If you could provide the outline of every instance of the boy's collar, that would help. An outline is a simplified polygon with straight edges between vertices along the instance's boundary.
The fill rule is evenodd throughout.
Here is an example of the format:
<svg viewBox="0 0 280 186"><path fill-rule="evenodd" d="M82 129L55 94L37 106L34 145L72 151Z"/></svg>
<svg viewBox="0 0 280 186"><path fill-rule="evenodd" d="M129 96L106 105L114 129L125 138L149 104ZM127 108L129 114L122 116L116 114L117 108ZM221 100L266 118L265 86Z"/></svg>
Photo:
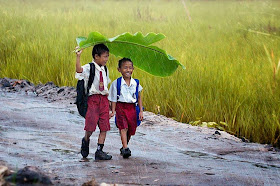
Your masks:
<svg viewBox="0 0 280 186"><path fill-rule="evenodd" d="M136 81L131 77L130 81L130 85L129 86L133 85L137 85ZM127 85L123 77L122 76L121 85L125 85L123 84Z"/></svg>
<svg viewBox="0 0 280 186"><path fill-rule="evenodd" d="M100 70L104 71L105 70L104 66L100 66L93 60L92 62L99 71L102 71Z"/></svg>

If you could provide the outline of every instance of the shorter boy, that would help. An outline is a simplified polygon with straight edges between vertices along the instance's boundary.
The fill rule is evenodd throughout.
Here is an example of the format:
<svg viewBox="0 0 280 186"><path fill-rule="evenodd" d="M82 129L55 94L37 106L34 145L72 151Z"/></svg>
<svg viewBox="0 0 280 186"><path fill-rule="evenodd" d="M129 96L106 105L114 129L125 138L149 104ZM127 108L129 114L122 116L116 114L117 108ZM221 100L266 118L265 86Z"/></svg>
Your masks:
<svg viewBox="0 0 280 186"><path fill-rule="evenodd" d="M143 117L142 100L140 94L141 90L143 89L141 85L139 85L138 90L138 100L136 100L136 94L137 83L131 76L134 70L133 63L129 58L124 58L120 60L119 59L118 70L122 75L120 89L120 94L118 97L117 88L117 80L113 81L109 91L109 95L108 98L111 103L112 109L112 113L110 114L110 118L116 114L116 124L119 129L122 143L121 154L123 158L127 158L131 156L131 152L128 147L128 143L132 135L134 135L136 131L137 125L137 118L135 105L137 101L140 107L139 120L143 121Z"/></svg>

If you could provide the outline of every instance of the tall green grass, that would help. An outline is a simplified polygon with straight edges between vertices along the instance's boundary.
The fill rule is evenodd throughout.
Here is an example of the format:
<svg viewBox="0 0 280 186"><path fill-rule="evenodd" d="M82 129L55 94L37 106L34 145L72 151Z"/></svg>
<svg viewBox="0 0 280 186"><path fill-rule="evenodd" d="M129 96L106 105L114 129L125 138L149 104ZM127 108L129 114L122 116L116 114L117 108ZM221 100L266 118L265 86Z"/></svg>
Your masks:
<svg viewBox="0 0 280 186"><path fill-rule="evenodd" d="M75 67L75 54L71 52L75 47L75 37L80 36L87 36L90 31L98 31L108 37L112 37L125 32L133 33L140 31L144 33L153 32L166 34L167 38L156 45L166 50L186 66L186 70L178 69L173 76L165 78L154 77L138 69L134 70L134 77L139 78L144 88L144 103L146 110L157 112L160 106L160 113L186 123L213 122L219 123L224 122L228 124L226 130L239 136L243 136L255 142L269 143L280 147L280 96L279 73L276 69L280 58L280 1L185 1L191 17L192 21L188 20L182 1L161 1L151 0L125 1L63 0L59 1L51 0L42 1L30 0L0 0L0 76L4 77L28 79L36 84L52 81L58 85L75 86L76 82L74 77ZM121 75L116 71L118 58L112 55L108 63L112 80ZM82 55L82 64L91 62L91 49L86 49Z"/></svg>

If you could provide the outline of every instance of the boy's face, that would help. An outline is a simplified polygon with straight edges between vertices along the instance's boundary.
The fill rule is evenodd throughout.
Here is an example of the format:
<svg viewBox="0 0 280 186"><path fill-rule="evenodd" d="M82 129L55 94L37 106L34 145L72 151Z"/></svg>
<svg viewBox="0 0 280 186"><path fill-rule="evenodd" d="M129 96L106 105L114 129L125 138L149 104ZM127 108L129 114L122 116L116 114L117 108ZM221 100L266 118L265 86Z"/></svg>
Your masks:
<svg viewBox="0 0 280 186"><path fill-rule="evenodd" d="M121 72L122 76L125 78L130 78L133 72L134 68L132 62L128 61L126 61L121 64L121 68L118 68L118 71Z"/></svg>
<svg viewBox="0 0 280 186"><path fill-rule="evenodd" d="M105 66L109 58L109 52L105 52L103 53L99 56L100 55L95 54L95 59L94 60L97 64L101 66Z"/></svg>

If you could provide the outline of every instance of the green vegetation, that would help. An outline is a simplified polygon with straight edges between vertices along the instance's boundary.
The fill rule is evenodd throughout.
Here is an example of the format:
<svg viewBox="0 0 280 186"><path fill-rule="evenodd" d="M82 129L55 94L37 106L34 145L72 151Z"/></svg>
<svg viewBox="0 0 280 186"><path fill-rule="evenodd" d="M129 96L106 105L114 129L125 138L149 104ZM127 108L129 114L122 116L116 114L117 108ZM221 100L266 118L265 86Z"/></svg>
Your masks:
<svg viewBox="0 0 280 186"><path fill-rule="evenodd" d="M110 38L125 32L135 33L139 31L145 34L149 32L162 33L167 37L155 45L166 50L186 67L186 71L179 68L171 77L161 78L152 76L138 69L135 70L134 76L139 78L144 88L144 105L147 110L160 113L183 122L214 126L218 125L239 136L243 136L253 141L280 146L280 77L279 73L280 45L280 1L185 1L188 12L181 1L148 0L130 1L117 1L63 0L59 1L51 0L42 1L30 0L0 0L0 76L4 77L28 79L35 83L51 81L59 85L75 86L76 82L74 78L75 64L75 55L73 51L76 44L75 37L80 36L86 36L93 31L97 31ZM120 76L116 69L118 57L111 55L108 65L112 80ZM91 61L91 49L85 49L82 55L83 64Z"/></svg>
<svg viewBox="0 0 280 186"><path fill-rule="evenodd" d="M100 43L103 43L107 45L109 49L111 54L113 54L117 57L124 57L129 58L133 61L133 65L153 75L161 77L170 76L180 65L182 68L186 68L170 55L163 50L155 46L150 45L165 38L166 37L162 34L148 33L145 37L142 33L138 32L133 35L129 33L124 33L109 39L104 36L98 32L91 32L88 37L80 37L76 38L77 44L79 47L74 52L93 46Z"/></svg>

